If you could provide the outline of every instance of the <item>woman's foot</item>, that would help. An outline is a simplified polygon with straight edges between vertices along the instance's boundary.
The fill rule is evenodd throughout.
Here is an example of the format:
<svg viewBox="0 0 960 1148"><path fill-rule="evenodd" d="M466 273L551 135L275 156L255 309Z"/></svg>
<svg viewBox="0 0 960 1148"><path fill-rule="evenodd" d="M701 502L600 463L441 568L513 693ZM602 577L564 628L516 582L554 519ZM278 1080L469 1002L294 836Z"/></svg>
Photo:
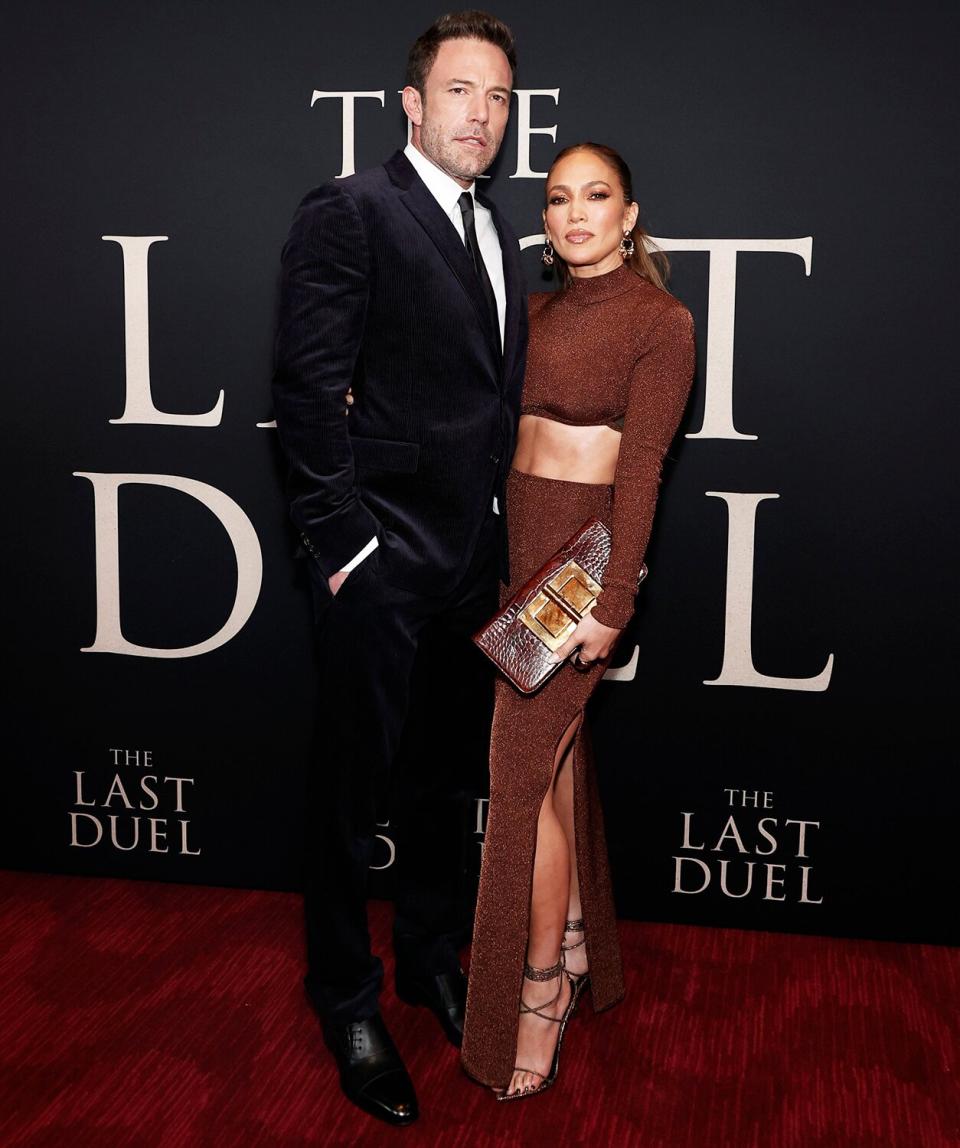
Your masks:
<svg viewBox="0 0 960 1148"><path fill-rule="evenodd" d="M516 1067L503 1099L539 1091L553 1083L559 1046L572 1001L572 986L559 961L553 968L542 971L525 967L518 1031Z"/></svg>

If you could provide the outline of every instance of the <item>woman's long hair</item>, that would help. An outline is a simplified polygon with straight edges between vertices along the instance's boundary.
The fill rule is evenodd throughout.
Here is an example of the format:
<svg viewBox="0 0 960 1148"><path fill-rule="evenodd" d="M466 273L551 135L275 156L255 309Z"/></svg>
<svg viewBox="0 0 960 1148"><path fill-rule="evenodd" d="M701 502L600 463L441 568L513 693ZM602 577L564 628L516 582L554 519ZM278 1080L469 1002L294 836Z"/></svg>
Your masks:
<svg viewBox="0 0 960 1148"><path fill-rule="evenodd" d="M640 224L639 218L630 234L634 242L633 254L624 261L635 273L662 290L666 290L670 267L667 255L653 244L648 234ZM631 171L622 156L611 147L591 142L584 142L564 148L555 158L551 167L551 173L558 162L577 152L588 151L602 159L616 172L626 203L634 202ZM565 287L570 284L572 277L565 261L555 252L555 264L558 270L561 286Z"/></svg>

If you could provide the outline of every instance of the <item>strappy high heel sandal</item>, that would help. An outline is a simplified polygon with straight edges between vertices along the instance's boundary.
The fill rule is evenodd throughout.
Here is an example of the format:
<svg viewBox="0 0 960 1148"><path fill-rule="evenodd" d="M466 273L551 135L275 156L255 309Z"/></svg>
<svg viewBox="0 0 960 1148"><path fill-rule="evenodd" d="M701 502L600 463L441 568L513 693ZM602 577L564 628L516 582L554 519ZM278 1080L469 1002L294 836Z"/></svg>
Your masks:
<svg viewBox="0 0 960 1148"><path fill-rule="evenodd" d="M519 1014L533 1014L548 1022L559 1025L557 1042L549 1074L545 1074L520 1065L514 1065L514 1072L525 1072L540 1078L540 1083L535 1088L509 1093L505 1091L497 1096L498 1101L508 1101L531 1097L542 1093L554 1083L558 1073L560 1052L567 1024L571 1016L575 997L572 984L570 1000L561 1017L554 1017L546 1014L543 1010L549 1008L559 1000L563 987L563 980L566 976L561 955L561 960L548 969L537 969L527 964L524 968L524 978L536 982L544 982L558 978L558 990L552 999L537 1007L526 1005L521 996Z"/></svg>
<svg viewBox="0 0 960 1148"><path fill-rule="evenodd" d="M585 946L586 941L584 919L566 920L564 933L579 933L583 934L580 940L571 944L567 944L565 939L561 944L561 961L572 987L572 1005L570 1013L571 1017L575 1014L580 998L590 985L590 975L589 970L579 974L572 973L566 970L566 953Z"/></svg>

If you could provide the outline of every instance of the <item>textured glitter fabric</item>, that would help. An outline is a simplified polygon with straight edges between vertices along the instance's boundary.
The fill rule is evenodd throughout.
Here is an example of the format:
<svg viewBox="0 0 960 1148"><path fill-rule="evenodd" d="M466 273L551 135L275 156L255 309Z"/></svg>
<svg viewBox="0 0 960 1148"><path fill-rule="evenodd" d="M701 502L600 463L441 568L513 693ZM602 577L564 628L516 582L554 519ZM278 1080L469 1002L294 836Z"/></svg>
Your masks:
<svg viewBox="0 0 960 1148"><path fill-rule="evenodd" d="M677 430L690 389L695 359L692 319L685 306L624 266L605 275L575 280L568 289L555 293L533 295L530 300L530 340L521 411L574 425L622 425L622 436L614 483L611 556L595 610L597 621L622 629L633 613L637 579L652 525L663 457Z"/></svg>
<svg viewBox="0 0 960 1148"><path fill-rule="evenodd" d="M506 490L512 585L504 591L504 602L592 515L612 527L613 548L594 616L606 624L622 629L633 612L637 578L652 523L663 456L678 426L692 378L694 358L692 320L683 306L624 267L606 275L577 282L561 293L531 297L531 333L522 411L575 425L624 425L614 486L561 481L511 470ZM521 695L506 679L498 679L491 745L490 800L473 942L462 1056L464 1067L475 1079L494 1087L507 1087L514 1067L539 811L552 779L556 747L603 677L605 662L583 673L567 663L534 696ZM577 866L595 1010L604 1010L623 998L623 977L603 826L587 725L582 719L572 746Z"/></svg>
<svg viewBox="0 0 960 1148"><path fill-rule="evenodd" d="M493 1087L507 1087L515 1061L519 1002L526 951L538 815L552 777L556 747L567 728L581 712L604 672L604 662L583 673L567 662L536 695L522 695L505 678L498 678L491 744L490 799L470 967L467 1012L462 1053L464 1067L474 1078ZM582 722L574 741L574 801L578 871L595 1010L614 1005L623 996L623 981L603 826L587 730ZM590 516L610 521L612 487L554 480L512 471L507 484L511 568L518 587Z"/></svg>

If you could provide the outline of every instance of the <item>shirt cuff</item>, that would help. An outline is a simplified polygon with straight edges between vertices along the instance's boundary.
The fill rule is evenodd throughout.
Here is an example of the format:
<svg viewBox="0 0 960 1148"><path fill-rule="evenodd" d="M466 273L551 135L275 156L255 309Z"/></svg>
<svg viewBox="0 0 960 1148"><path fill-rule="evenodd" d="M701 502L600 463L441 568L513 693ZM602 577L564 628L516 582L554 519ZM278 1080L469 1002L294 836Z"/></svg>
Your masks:
<svg viewBox="0 0 960 1148"><path fill-rule="evenodd" d="M341 567L339 573L348 573L355 569L379 545L378 539L375 535L352 559Z"/></svg>

